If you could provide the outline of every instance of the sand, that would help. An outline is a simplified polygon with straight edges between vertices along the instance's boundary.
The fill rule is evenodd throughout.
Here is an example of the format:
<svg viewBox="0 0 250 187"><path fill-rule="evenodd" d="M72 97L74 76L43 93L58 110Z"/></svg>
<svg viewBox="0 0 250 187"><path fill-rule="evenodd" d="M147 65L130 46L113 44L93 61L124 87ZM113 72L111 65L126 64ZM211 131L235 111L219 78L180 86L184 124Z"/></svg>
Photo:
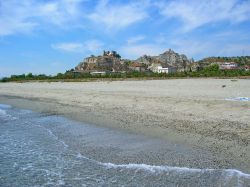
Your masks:
<svg viewBox="0 0 250 187"><path fill-rule="evenodd" d="M188 146L194 149L209 151L214 157L214 164L210 167L225 168L235 168L250 174L250 101L240 101L224 100L228 98L243 97L250 97L250 80L210 79L178 79L174 80L123 81L103 82L90 82L68 83L64 82L46 83L33 82L25 83L0 83L0 103L10 104L17 107L31 109L40 112L56 114L60 114L73 119L96 125L121 129L130 132L163 139L174 144L179 144Z"/></svg>

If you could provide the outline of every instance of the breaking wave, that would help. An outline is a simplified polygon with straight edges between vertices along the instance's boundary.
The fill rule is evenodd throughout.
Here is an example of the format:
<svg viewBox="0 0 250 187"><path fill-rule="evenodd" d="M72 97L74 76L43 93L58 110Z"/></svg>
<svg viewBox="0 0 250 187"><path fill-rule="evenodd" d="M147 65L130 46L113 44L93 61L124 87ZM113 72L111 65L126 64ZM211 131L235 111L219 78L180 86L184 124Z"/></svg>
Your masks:
<svg viewBox="0 0 250 187"><path fill-rule="evenodd" d="M186 172L197 173L214 172L218 171L223 172L231 176L235 176L242 177L250 179L250 174L247 174L242 172L238 170L232 169L200 169L183 167L179 167L163 166L159 166L143 164L121 164L105 163L101 163L102 165L107 167L108 168L121 168L137 170L136 169L152 172L152 173L159 172L176 172L181 173Z"/></svg>

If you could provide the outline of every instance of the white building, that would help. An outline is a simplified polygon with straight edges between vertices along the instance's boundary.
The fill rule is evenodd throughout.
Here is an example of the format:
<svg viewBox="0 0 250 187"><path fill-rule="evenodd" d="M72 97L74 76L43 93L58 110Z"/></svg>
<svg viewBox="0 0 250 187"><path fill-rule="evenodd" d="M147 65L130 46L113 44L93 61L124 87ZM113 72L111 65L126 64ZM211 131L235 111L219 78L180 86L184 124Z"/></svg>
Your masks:
<svg viewBox="0 0 250 187"><path fill-rule="evenodd" d="M160 64L152 64L149 68L150 70L156 73L168 73L166 74L171 73L175 73L177 70L177 68L169 66L164 67Z"/></svg>
<svg viewBox="0 0 250 187"><path fill-rule="evenodd" d="M219 64L219 68L223 70L230 69L236 69L238 66L238 64L234 62L225 62L221 64Z"/></svg>
<svg viewBox="0 0 250 187"><path fill-rule="evenodd" d="M157 73L169 73L169 68L168 67L164 68L162 66L158 66L157 69Z"/></svg>

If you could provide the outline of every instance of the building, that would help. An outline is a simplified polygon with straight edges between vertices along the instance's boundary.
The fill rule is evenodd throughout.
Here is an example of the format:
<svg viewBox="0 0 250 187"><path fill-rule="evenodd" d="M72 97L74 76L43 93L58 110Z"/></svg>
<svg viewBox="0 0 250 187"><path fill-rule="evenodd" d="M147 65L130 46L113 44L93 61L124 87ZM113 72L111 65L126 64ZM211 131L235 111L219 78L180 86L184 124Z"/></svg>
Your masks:
<svg viewBox="0 0 250 187"><path fill-rule="evenodd" d="M177 69L178 68L174 67L167 65L163 65L158 63L154 64L154 62L149 68L152 72L159 73L173 73L177 72Z"/></svg>
<svg viewBox="0 0 250 187"><path fill-rule="evenodd" d="M146 70L146 68L144 64L136 62L133 63L132 62L129 66L129 69L132 71L145 72Z"/></svg>
<svg viewBox="0 0 250 187"><path fill-rule="evenodd" d="M105 71L93 71L95 72L90 72L91 75L106 75L108 73Z"/></svg>
<svg viewBox="0 0 250 187"><path fill-rule="evenodd" d="M224 62L219 64L219 69L224 70L237 69L238 68L238 64L234 62Z"/></svg>
<svg viewBox="0 0 250 187"><path fill-rule="evenodd" d="M168 66L169 67L166 67L158 66L158 70L157 73L168 73L166 74L170 73L174 73L177 72L177 68Z"/></svg>

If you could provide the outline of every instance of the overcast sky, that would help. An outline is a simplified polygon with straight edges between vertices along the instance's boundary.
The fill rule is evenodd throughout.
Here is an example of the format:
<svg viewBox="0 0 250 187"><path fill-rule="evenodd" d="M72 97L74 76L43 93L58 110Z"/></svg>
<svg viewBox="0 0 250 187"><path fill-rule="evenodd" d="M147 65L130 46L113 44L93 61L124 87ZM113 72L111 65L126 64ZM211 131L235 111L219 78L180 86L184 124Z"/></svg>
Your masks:
<svg viewBox="0 0 250 187"><path fill-rule="evenodd" d="M31 72L36 74L40 73L53 74L73 68L85 57L92 54L96 55L101 54L103 50L115 50L124 58L134 59L144 54L155 55L162 53L170 48L179 53L184 53L190 58L198 59L209 56L231 56L250 55L250 0L152 0L99 0L0 0L0 77L11 75Z"/></svg>

